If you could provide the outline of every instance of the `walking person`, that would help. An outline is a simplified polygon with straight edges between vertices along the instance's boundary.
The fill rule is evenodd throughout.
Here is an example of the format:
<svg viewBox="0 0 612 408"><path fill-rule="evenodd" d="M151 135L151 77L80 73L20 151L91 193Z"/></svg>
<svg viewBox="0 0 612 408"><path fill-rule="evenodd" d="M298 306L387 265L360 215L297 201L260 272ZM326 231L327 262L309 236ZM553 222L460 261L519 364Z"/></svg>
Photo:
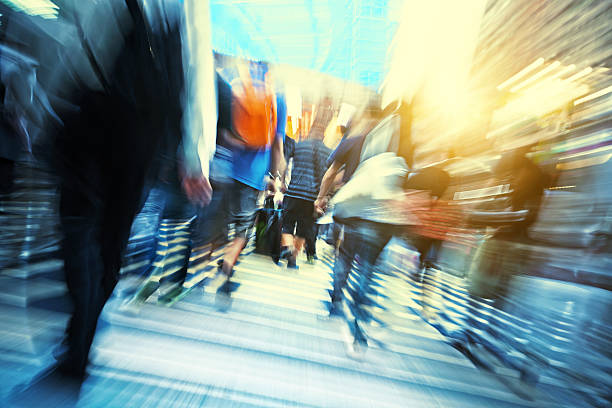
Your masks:
<svg viewBox="0 0 612 408"><path fill-rule="evenodd" d="M125 305L129 311L137 313L150 296L158 290L160 295L158 301L163 304L171 304L183 292L183 285L186 280L194 241L193 237L198 213L197 206L192 203L181 186L179 171L180 164L176 158L168 158L163 166L157 188L160 193L161 215L157 231L155 255L147 273L148 276L142 286L130 301ZM174 246L170 246L168 242L174 242L178 240L183 241ZM173 227L162 229L163 222Z"/></svg>
<svg viewBox="0 0 612 408"><path fill-rule="evenodd" d="M334 221L343 226L344 234L334 265L334 287L331 295L330 316L344 316L347 322L346 345L349 356L360 358L368 344L366 327L372 318L366 306L373 305L371 283L376 263L384 248L393 236L402 234L406 226L414 222L412 215L391 210L389 198L377 199L375 193L382 193L386 197L403 198L402 182L408 172L405 159L397 154L403 141L400 126L401 116L393 109L380 110L376 101L367 107L356 130L341 142L331 158L332 163L324 177L315 206L320 213L326 209L327 195L340 171L344 169L347 182L334 196ZM349 274L354 274L350 285ZM353 268L354 261L358 266ZM345 289L349 296L344 295Z"/></svg>
<svg viewBox="0 0 612 408"><path fill-rule="evenodd" d="M76 9L73 15L62 16L70 33L55 54L50 50L43 55L42 65L58 68L46 84L56 97L69 98L55 109L64 126L52 138L53 153L60 182L60 222L63 232L61 249L68 292L74 307L67 331L66 350L59 358L57 373L82 381L86 373L89 351L95 334L98 319L117 282L133 219L144 202L146 180L154 176L154 158L164 140L181 152L180 182L193 204L204 205L210 200L211 190L208 180L208 161L214 147L214 134L205 129L216 120L208 114L211 105L214 109L214 99L207 99L207 92L214 94L213 72L207 70L213 57L208 37L198 37L199 48L184 39L187 32L193 40L195 27L193 16L208 16L208 3L198 1L148 1L128 0L124 2L98 1ZM201 63L194 72L192 63L196 59ZM184 7L191 7L191 13L184 13ZM200 145L201 156L193 146ZM202 19L196 25L201 29Z"/></svg>
<svg viewBox="0 0 612 408"><path fill-rule="evenodd" d="M267 65L261 62L248 62L239 67L240 76L231 82L231 100L221 102L231 106L231 129L227 129L228 137L232 144L232 181L227 191L229 207L229 223L234 225L234 238L226 247L223 260L220 264L220 275L216 278L224 281L219 287L220 294L230 294L229 280L233 273L233 269L247 242L247 232L252 226L257 208L257 200L260 192L266 189L275 191L275 181L284 169L283 146L286 123L286 106L284 96L280 93L275 93Z"/></svg>
<svg viewBox="0 0 612 408"><path fill-rule="evenodd" d="M316 228L315 219L316 213L314 205L326 167L326 161L332 151L323 144L324 132L333 115L333 111L330 101L326 98L317 112L315 120L307 139L300 142L288 153L287 160L292 159L291 181L285 194L281 244L281 258L287 259L289 268L297 268L296 258L306 243L307 262L313 265L316 252Z"/></svg>

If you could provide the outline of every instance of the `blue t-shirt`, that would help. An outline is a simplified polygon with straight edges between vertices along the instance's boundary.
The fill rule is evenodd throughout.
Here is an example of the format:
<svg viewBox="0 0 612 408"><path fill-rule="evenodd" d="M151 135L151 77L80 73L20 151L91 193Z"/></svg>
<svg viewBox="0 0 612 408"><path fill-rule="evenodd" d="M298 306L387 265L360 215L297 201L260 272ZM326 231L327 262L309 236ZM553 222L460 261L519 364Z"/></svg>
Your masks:
<svg viewBox="0 0 612 408"><path fill-rule="evenodd" d="M360 135L348 136L344 138L333 153L329 157L327 161L327 167L331 166L333 162L337 162L340 164L340 168L344 168L343 182L347 182L356 170L360 162L361 152L366 134Z"/></svg>
<svg viewBox="0 0 612 408"><path fill-rule="evenodd" d="M233 155L233 179L259 190L265 190L264 176L268 173L270 167L271 151L270 146L259 150L235 149ZM281 93L277 93L277 126L276 139L280 138L284 141L287 116L287 112L285 98Z"/></svg>

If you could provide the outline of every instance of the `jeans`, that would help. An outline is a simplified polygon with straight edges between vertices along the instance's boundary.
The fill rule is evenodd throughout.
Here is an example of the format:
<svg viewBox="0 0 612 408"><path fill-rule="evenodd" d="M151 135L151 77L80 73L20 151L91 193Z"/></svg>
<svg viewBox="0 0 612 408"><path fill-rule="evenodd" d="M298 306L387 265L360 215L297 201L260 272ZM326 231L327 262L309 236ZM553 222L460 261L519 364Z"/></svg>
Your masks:
<svg viewBox="0 0 612 408"><path fill-rule="evenodd" d="M351 298L348 304L352 317L350 323L356 341L365 342L365 338L359 326L359 322L367 323L371 318L364 306L371 304L369 297L373 292L371 285L375 265L382 251L393 236L399 232L397 227L389 225L366 221L353 221L349 224L345 224L344 238L334 265L334 288L332 294L332 302L337 303L345 300L343 292L346 286ZM357 266L353 269L353 261ZM352 273L353 279L348 280Z"/></svg>
<svg viewBox="0 0 612 408"><path fill-rule="evenodd" d="M165 235L168 242L172 241L177 238L183 237L186 231L186 240L185 244L181 244L182 248L178 251L156 257L153 270L155 275L159 271L163 273L169 268L173 266L178 267L177 271L163 277L159 282L167 282L176 284L180 287L186 279L193 242L192 235L196 213L196 208L187 198L177 178L174 182L168 183L164 183L161 188L164 196L162 220L173 222L178 222L187 224L186 228L180 227L171 234L170 231L159 231L159 235ZM168 258L174 257L180 255L178 262L173 262L171 266L168 263ZM174 246L166 246L165 251L171 250ZM162 265L160 271L155 265Z"/></svg>

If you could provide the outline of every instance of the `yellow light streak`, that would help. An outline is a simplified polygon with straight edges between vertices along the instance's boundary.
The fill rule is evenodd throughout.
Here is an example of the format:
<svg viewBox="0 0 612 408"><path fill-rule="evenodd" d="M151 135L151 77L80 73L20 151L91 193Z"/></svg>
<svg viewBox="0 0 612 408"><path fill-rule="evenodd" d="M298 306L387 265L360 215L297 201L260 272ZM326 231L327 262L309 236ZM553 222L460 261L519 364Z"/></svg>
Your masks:
<svg viewBox="0 0 612 408"><path fill-rule="evenodd" d="M575 106L582 103L592 100L605 95L612 92L612 86L609 86L599 91L584 97L576 100L574 103Z"/></svg>
<svg viewBox="0 0 612 408"><path fill-rule="evenodd" d="M570 77L566 79L566 81L571 82L581 78L585 76L590 74L593 70L592 67L588 67Z"/></svg>
<svg viewBox="0 0 612 408"><path fill-rule="evenodd" d="M558 61L555 61L531 77L527 79L521 83L511 88L510 91L514 93L524 88L528 85L536 81L541 78L545 75L557 68L562 64Z"/></svg>
<svg viewBox="0 0 612 408"><path fill-rule="evenodd" d="M502 90L511 84L522 78L527 74L531 72L541 66L544 63L545 59L540 57L535 61L531 64L523 69L513 76L505 81L497 87L498 90Z"/></svg>

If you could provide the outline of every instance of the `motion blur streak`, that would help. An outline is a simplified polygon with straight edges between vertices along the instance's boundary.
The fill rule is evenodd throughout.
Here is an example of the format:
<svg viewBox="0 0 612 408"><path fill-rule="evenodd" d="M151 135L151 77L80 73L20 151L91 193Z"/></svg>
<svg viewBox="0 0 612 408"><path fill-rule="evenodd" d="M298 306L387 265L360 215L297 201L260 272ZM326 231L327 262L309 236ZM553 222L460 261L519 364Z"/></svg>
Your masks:
<svg viewBox="0 0 612 408"><path fill-rule="evenodd" d="M609 407L612 395L612 2L603 0L0 0L0 407Z"/></svg>

